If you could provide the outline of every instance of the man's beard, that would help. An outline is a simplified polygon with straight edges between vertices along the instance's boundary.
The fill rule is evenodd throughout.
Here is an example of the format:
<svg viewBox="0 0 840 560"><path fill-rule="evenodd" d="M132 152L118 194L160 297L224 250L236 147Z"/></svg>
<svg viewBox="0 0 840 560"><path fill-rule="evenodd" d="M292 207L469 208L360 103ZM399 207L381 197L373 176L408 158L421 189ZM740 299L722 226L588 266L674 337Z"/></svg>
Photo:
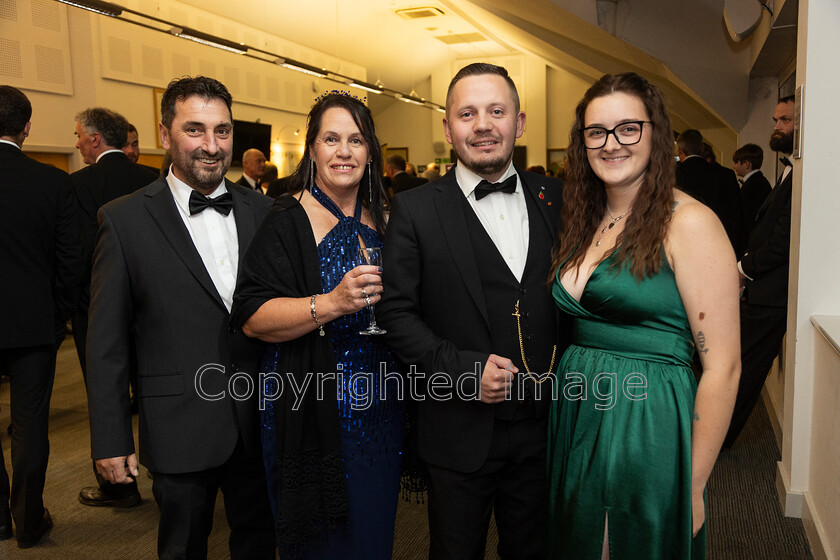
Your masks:
<svg viewBox="0 0 840 560"><path fill-rule="evenodd" d="M771 136L769 144L771 150L787 154L791 154L793 151L793 133L784 134L780 135L775 132Z"/></svg>
<svg viewBox="0 0 840 560"><path fill-rule="evenodd" d="M192 187L201 190L212 190L218 187L229 168L231 161L231 156L220 149L216 154L211 155L200 149L198 149L189 154L181 152L172 154L173 164L182 177L183 182ZM215 170L202 169L197 163L197 159L212 159L219 160L223 163Z"/></svg>
<svg viewBox="0 0 840 560"><path fill-rule="evenodd" d="M508 167L512 158L513 151L512 147L508 153L492 159L480 160L469 159L466 154L461 154L458 149L453 146L459 161L468 169L480 176L488 176L497 174L505 171Z"/></svg>

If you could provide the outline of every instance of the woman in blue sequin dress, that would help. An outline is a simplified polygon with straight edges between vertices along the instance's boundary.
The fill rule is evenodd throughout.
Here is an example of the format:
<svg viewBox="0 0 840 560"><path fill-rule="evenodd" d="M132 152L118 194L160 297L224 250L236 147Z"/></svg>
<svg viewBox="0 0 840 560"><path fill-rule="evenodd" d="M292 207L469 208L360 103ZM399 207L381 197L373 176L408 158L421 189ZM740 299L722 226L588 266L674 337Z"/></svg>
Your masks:
<svg viewBox="0 0 840 560"><path fill-rule="evenodd" d="M292 179L292 195L280 198L256 234L241 264L232 322L250 336L269 343L258 379L261 401L263 453L281 558L390 559L399 487L404 422L399 379L393 359L380 337L359 335L368 323L367 305L378 303L382 289L380 268L360 264L359 248L380 246L385 223L382 193L382 159L370 112L359 100L336 92L320 98L310 111L305 154Z"/></svg>

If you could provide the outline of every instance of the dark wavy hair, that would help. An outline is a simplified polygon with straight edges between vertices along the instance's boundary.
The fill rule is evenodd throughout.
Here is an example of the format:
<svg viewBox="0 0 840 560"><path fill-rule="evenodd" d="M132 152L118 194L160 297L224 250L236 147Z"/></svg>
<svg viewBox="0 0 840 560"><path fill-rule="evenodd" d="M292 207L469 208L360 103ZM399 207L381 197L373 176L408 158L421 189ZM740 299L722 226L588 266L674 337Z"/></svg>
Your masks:
<svg viewBox="0 0 840 560"><path fill-rule="evenodd" d="M610 268L617 271L628 261L632 275L639 280L657 273L662 261L661 249L671 218L674 200L675 174L674 143L670 120L660 91L644 78L634 72L615 75L605 75L591 86L577 106L569 143L562 211L562 224L552 251L551 282L559 270L565 271L580 266L606 211L606 193L603 181L597 177L589 164L582 134L586 109L594 99L618 92L628 94L641 100L653 124L642 132L651 135L651 154L642 185L632 205L632 211L626 219L624 231L617 238L618 255Z"/></svg>
<svg viewBox="0 0 840 560"><path fill-rule="evenodd" d="M307 119L307 127L303 157L290 179L289 193L298 193L305 189L310 189L310 161L313 166L313 173L317 171L317 166L310 156L310 152L321 129L321 123L324 113L330 108L340 108L348 111L357 125L366 144L371 160L369 169L366 165L357 193L363 205L369 211L376 230L380 236L384 234L386 222L385 217L385 198L382 178L383 174L383 161L379 142L376 135L374 123L370 110L360 101L352 96L341 93L329 93L318 99L311 109Z"/></svg>
<svg viewBox="0 0 840 560"><path fill-rule="evenodd" d="M113 148L120 149L127 143L127 138L129 127L128 121L120 114L116 112L105 108L97 107L93 107L82 111L76 115L75 119L89 134L95 132L99 133L102 137L107 145Z"/></svg>
<svg viewBox="0 0 840 560"><path fill-rule="evenodd" d="M173 79L168 85L161 99L161 122L167 129L171 129L175 114L175 106L177 101L183 101L192 96L198 96L207 100L218 99L224 102L232 118L232 97L227 88L222 83L215 79L203 76L189 77L189 76Z"/></svg>

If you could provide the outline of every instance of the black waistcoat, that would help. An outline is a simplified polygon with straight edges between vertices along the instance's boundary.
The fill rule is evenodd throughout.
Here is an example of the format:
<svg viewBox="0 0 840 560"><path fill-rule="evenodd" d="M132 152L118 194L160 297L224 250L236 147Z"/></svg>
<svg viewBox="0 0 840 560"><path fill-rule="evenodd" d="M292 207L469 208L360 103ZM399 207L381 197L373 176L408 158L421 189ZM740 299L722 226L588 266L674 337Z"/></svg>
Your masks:
<svg viewBox="0 0 840 560"><path fill-rule="evenodd" d="M489 321L492 345L491 352L511 360L522 376L527 372L522 359L515 307L518 300L524 357L534 374L545 374L549 368L556 339L557 323L557 310L546 285L549 272L554 231L549 230L537 205L539 201L526 188L525 197L529 223L529 242L527 259L521 282L517 280L466 199L463 205L466 222L481 281ZM550 389L549 382L538 388L529 380L522 384L514 382L510 400L496 405L495 418L512 420L534 415L533 410L539 415L546 413L550 392L536 389ZM538 397L536 408L531 404L532 396ZM519 391L526 386L528 391Z"/></svg>

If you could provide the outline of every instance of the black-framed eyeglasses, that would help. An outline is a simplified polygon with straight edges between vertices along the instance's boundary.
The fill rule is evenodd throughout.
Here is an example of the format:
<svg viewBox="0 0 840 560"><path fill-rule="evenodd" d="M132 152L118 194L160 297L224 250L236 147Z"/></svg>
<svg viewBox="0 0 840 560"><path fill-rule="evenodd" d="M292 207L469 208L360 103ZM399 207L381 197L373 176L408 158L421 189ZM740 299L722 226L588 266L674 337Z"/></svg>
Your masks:
<svg viewBox="0 0 840 560"><path fill-rule="evenodd" d="M599 149L604 147L610 134L615 137L618 143L625 146L639 143L641 139L643 126L645 124L653 124L652 121L627 121L617 125L611 129L596 126L583 128L581 132L586 149Z"/></svg>

